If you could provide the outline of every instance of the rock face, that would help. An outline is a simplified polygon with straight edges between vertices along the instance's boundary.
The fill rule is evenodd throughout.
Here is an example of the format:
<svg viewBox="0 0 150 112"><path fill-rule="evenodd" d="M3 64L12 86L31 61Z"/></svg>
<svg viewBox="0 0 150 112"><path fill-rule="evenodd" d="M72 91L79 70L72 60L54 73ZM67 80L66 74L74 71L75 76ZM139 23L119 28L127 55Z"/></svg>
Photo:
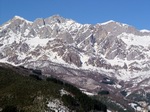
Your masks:
<svg viewBox="0 0 150 112"><path fill-rule="evenodd" d="M87 24L80 24L70 19L66 19L57 15L44 19L42 18L37 19L33 22L28 21L23 18L16 16L12 19L0 26L0 61L9 63L17 65L22 65L30 68L37 68L42 69L46 76L50 73L57 73L57 76L62 78L75 84L78 86L88 89L97 91L98 89L102 87L101 82L102 77L106 76L116 81L115 84L122 84L120 89L125 89L129 84L133 86L128 87L128 91L132 91L136 89L141 89L140 84L144 88L149 87L150 83L148 80L150 77L150 31L140 31L133 27L128 25L113 21L109 21L105 23L100 23L95 25ZM111 89L116 87L108 87L103 85L103 87Z"/></svg>
<svg viewBox="0 0 150 112"><path fill-rule="evenodd" d="M81 63L79 55L76 53L69 53L65 54L63 58L65 62L70 63L68 64L72 64L72 63L79 67L81 67L82 64Z"/></svg>

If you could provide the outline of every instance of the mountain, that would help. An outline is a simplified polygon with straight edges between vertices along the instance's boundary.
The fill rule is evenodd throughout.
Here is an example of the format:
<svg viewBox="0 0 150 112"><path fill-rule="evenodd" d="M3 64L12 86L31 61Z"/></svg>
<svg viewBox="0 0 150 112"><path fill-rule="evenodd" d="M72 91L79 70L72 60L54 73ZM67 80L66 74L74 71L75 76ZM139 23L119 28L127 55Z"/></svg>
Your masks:
<svg viewBox="0 0 150 112"><path fill-rule="evenodd" d="M21 17L17 16L0 26L0 62L9 63L16 66L23 66L27 68L42 69L43 75L48 76L52 75L62 79L66 81L70 82L78 87L86 90L95 94L102 90L106 90L110 92L109 96L118 102L119 99L113 97L114 94L121 99L125 99L128 100L128 104L134 103L138 103L135 105L140 105L140 109L143 107L137 102L142 101L146 102L146 105L150 103L147 99L149 95L150 91L150 35L150 31L146 30L138 30L132 26L125 24L113 21L112 20L104 23L99 23L94 25L90 24L82 24L78 23L73 20L64 18L58 15L55 15L45 19L41 18L36 19L35 21L31 22ZM138 96L138 100L134 97L137 92L136 96ZM125 92L125 95L121 94ZM122 104L124 107L126 106Z"/></svg>

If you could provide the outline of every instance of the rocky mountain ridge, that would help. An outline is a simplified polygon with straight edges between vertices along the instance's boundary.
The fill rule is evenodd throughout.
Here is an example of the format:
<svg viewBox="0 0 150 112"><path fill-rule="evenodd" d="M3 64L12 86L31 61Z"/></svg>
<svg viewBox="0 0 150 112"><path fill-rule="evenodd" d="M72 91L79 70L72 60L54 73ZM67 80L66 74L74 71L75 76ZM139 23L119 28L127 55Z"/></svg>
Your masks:
<svg viewBox="0 0 150 112"><path fill-rule="evenodd" d="M0 27L0 61L10 63L16 65L20 65L24 66L28 68L35 68L42 69L46 76L51 72L57 73L57 76L63 79L71 82L77 86L85 88L91 91L98 91L101 89L107 89L113 91L114 93L118 91L125 90L128 94L128 95L135 91L142 89L146 92L150 91L149 85L150 85L150 44L150 31L144 30L138 30L131 26L117 22L113 21L109 21L104 23L99 23L95 25L87 24L81 24L74 21L70 19L66 19L58 15L55 15L45 19L41 18L37 19L33 22L28 21L18 16L16 16L1 26ZM114 85L109 86L101 83L106 78L114 81Z"/></svg>

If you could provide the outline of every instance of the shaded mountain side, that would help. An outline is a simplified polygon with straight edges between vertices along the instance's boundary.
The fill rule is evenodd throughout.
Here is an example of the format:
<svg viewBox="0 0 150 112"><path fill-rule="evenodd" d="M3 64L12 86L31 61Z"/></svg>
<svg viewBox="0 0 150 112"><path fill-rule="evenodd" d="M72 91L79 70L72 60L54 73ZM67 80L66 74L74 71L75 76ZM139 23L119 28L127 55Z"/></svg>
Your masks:
<svg viewBox="0 0 150 112"><path fill-rule="evenodd" d="M88 96L84 94L78 89L70 84L52 77L47 78L45 77L40 77L38 76L42 73L38 70L30 70L23 67L14 67L10 65L6 64L0 64L0 109L4 112L12 111L19 112L38 112L47 111L51 112L52 111L61 110L66 112L73 111L77 111L86 112L94 110L106 112L107 111L107 107L103 104L97 100L93 99Z"/></svg>

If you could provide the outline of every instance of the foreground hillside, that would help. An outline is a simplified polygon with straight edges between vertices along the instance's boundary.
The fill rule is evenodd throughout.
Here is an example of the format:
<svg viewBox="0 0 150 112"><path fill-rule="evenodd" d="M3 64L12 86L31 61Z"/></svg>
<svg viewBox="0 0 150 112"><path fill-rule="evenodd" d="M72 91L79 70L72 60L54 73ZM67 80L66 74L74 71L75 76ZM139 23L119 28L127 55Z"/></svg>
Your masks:
<svg viewBox="0 0 150 112"><path fill-rule="evenodd" d="M99 101L92 99L86 95L81 92L80 90L73 86L69 84L54 78L51 77L49 78L37 76L41 74L41 72L37 70L27 69L26 69L22 67L13 67L9 65L5 64L0 64L0 111L5 112L42 112L46 111L50 112L59 110L62 112L76 111L79 112L86 112L94 110L97 110L105 112L107 111L107 107Z"/></svg>

